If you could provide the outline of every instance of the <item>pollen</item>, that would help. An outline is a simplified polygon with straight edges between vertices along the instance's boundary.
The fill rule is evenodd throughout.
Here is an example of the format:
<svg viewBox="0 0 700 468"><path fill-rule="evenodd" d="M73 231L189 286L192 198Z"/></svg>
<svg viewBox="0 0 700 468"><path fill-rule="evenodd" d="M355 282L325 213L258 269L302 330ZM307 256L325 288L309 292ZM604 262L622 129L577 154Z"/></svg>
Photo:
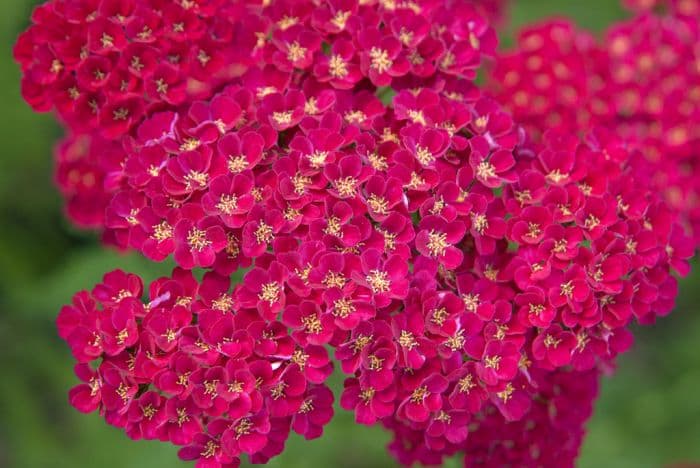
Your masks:
<svg viewBox="0 0 700 468"><path fill-rule="evenodd" d="M272 117L273 120L279 125L287 125L291 124L292 118L292 111L284 111L282 112L273 112Z"/></svg>
<svg viewBox="0 0 700 468"><path fill-rule="evenodd" d="M418 345L417 341L412 333L402 329L400 336L398 340L399 345L404 348L411 350Z"/></svg>
<svg viewBox="0 0 700 468"><path fill-rule="evenodd" d="M111 36L105 33L103 33L100 39L101 44L103 49L104 48L109 48L114 46L114 38Z"/></svg>
<svg viewBox="0 0 700 468"><path fill-rule="evenodd" d="M270 391L271 395L274 400L277 400L281 398L286 398L285 389L288 385L285 381L281 381L276 384L276 385L272 387Z"/></svg>
<svg viewBox="0 0 700 468"><path fill-rule="evenodd" d="M392 132L390 127L384 127L382 131L381 140L382 143L389 142L399 143L399 139L396 133ZM410 114L413 111L409 111L409 116Z"/></svg>
<svg viewBox="0 0 700 468"><path fill-rule="evenodd" d="M200 252L210 245L211 245L211 241L207 238L206 231L194 227L187 233L187 242L190 248L190 250Z"/></svg>
<svg viewBox="0 0 700 468"><path fill-rule="evenodd" d="M213 380L211 381L205 381L203 384L205 389L204 393L205 395L209 395L216 396L218 393L218 389L217 391L219 381L217 380Z"/></svg>
<svg viewBox="0 0 700 468"><path fill-rule="evenodd" d="M329 217L327 223L327 227L322 231L326 234L331 235L338 237L342 237L341 222L339 218L334 216Z"/></svg>
<svg viewBox="0 0 700 468"><path fill-rule="evenodd" d="M419 54L418 50L413 49L408 55L408 58L409 62L413 65L421 65L424 63L425 59Z"/></svg>
<svg viewBox="0 0 700 468"><path fill-rule="evenodd" d="M212 440L208 440L202 452L200 452L200 457L205 458L211 458L215 456L219 448L219 445L217 444Z"/></svg>
<svg viewBox="0 0 700 468"><path fill-rule="evenodd" d="M378 214L384 215L388 215L388 201L383 197L381 197L375 194L371 194L367 201L367 204L371 210Z"/></svg>
<svg viewBox="0 0 700 468"><path fill-rule="evenodd" d="M559 169L555 169L555 170L549 172L545 177L555 184L559 184L563 181L569 177L569 175L567 174L563 174Z"/></svg>
<svg viewBox="0 0 700 468"><path fill-rule="evenodd" d="M323 285L329 288L333 288L333 287L341 289L345 286L347 280L343 274L338 272L328 271L322 281Z"/></svg>
<svg viewBox="0 0 700 468"><path fill-rule="evenodd" d="M575 349L581 352L584 350L587 344L590 340L590 339L585 331L579 332L576 336L577 343Z"/></svg>
<svg viewBox="0 0 700 468"><path fill-rule="evenodd" d="M165 333L160 336L164 337L167 341L169 343L170 343L176 339L176 332L172 329L168 328Z"/></svg>
<svg viewBox="0 0 700 468"><path fill-rule="evenodd" d="M240 253L240 247L238 239L233 233L229 232L227 234L227 244L225 248L225 251L228 257L232 259L237 257Z"/></svg>
<svg viewBox="0 0 700 468"><path fill-rule="evenodd" d="M388 164L386 158L380 155L376 152L372 152L372 153L368 155L368 159L372 168L378 171L384 171L388 168Z"/></svg>
<svg viewBox="0 0 700 468"><path fill-rule="evenodd" d="M552 335L548 334L547 334L543 342L546 348L554 347L555 348L560 344L562 340L560 339L555 339Z"/></svg>
<svg viewBox="0 0 700 468"><path fill-rule="evenodd" d="M458 381L457 386L461 394L462 393L469 393L472 388L476 387L476 383L473 382L473 378L471 374L469 374L462 378Z"/></svg>
<svg viewBox="0 0 700 468"><path fill-rule="evenodd" d="M178 375L178 377L177 384L184 387L188 386L190 373L186 371L186 373Z"/></svg>
<svg viewBox="0 0 700 468"><path fill-rule="evenodd" d="M396 242L397 234L386 231L381 229L377 229L379 233L383 235L384 241L384 250L388 252L393 251L396 247Z"/></svg>
<svg viewBox="0 0 700 468"><path fill-rule="evenodd" d="M527 190L519 191L515 191L514 193L515 199L519 202L521 206L532 201L532 196L530 190L525 189Z"/></svg>
<svg viewBox="0 0 700 468"><path fill-rule="evenodd" d="M446 69L452 66L456 62L456 58L454 54L452 52L448 51L442 58L440 61L440 67L444 69Z"/></svg>
<svg viewBox="0 0 700 468"><path fill-rule="evenodd" d="M505 405L512 397L512 395L514 391L514 389L511 383L510 382L506 384L506 386L504 390L496 393L497 397L501 399Z"/></svg>
<svg viewBox="0 0 700 468"><path fill-rule="evenodd" d="M435 161L435 157L428 148L420 146L416 146L416 152L415 156L421 165L426 166L430 165Z"/></svg>
<svg viewBox="0 0 700 468"><path fill-rule="evenodd" d="M184 179L186 183L187 188L191 189L194 187L201 189L206 187L208 182L209 176L207 173L200 172L198 171L190 170L190 172L185 175Z"/></svg>
<svg viewBox="0 0 700 468"><path fill-rule="evenodd" d="M141 408L144 419L145 418L150 421L157 412L157 410L150 404L146 405L146 406Z"/></svg>
<svg viewBox="0 0 700 468"><path fill-rule="evenodd" d="M311 399L306 399L302 404L298 412L301 414L305 414L310 412L314 410L313 404L313 400Z"/></svg>
<svg viewBox="0 0 700 468"><path fill-rule="evenodd" d="M410 180L406 187L413 190L417 190L420 187L425 184L425 180L421 177L415 172L413 172L412 171Z"/></svg>
<svg viewBox="0 0 700 468"><path fill-rule="evenodd" d="M373 387L369 387L369 388L362 390L359 396L360 400L366 405L370 405L369 404L373 398L376 392L376 391Z"/></svg>
<svg viewBox="0 0 700 468"><path fill-rule="evenodd" d="M352 302L348 300L343 298L344 299L339 299L334 302L332 311L332 315L336 317L342 318L346 318L356 310Z"/></svg>
<svg viewBox="0 0 700 468"><path fill-rule="evenodd" d="M405 47L406 46L407 46L413 41L414 37L414 32L407 29L403 26L399 32L399 39Z"/></svg>
<svg viewBox="0 0 700 468"><path fill-rule="evenodd" d="M358 181L353 177L349 176L335 180L335 185L336 189L341 197L346 198L352 197L355 195Z"/></svg>
<svg viewBox="0 0 700 468"><path fill-rule="evenodd" d="M128 402L129 398L129 388L122 382L121 381L118 387L115 391L122 401L124 405Z"/></svg>
<svg viewBox="0 0 700 468"><path fill-rule="evenodd" d="M591 213L587 217L584 222L584 227L587 229L591 230L599 226L600 224L600 219Z"/></svg>
<svg viewBox="0 0 700 468"><path fill-rule="evenodd" d="M291 62L296 62L304 58L306 54L308 49L301 46L297 41L293 41L288 47L287 55L287 59Z"/></svg>
<svg viewBox="0 0 700 468"><path fill-rule="evenodd" d="M139 223L138 219L136 217L138 214L140 210L138 209L132 209L127 217L125 218L129 225L134 226L138 225Z"/></svg>
<svg viewBox="0 0 700 468"><path fill-rule="evenodd" d="M528 225L528 231L526 234L526 236L531 238L534 239L540 236L542 231L540 225L536 223L529 222Z"/></svg>
<svg viewBox="0 0 700 468"><path fill-rule="evenodd" d="M453 351L457 351L463 348L466 341L465 337L463 335L463 330L458 330L454 335L449 337L444 343L447 347Z"/></svg>
<svg viewBox="0 0 700 468"><path fill-rule="evenodd" d="M326 163L329 154L327 151L323 151L315 150L315 151L307 156L307 157L312 168L317 169L322 168Z"/></svg>
<svg viewBox="0 0 700 468"><path fill-rule="evenodd" d="M233 307L234 303L233 299L230 295L226 294L221 294L218 298L212 301L212 309L224 312L229 310Z"/></svg>
<svg viewBox="0 0 700 468"><path fill-rule="evenodd" d="M430 210L430 213L434 215L438 215L442 212L446 205L442 196L440 196L434 200L433 205Z"/></svg>
<svg viewBox="0 0 700 468"><path fill-rule="evenodd" d="M52 73L56 74L60 73L63 68L61 61L57 59L53 59L51 64L50 71Z"/></svg>
<svg viewBox="0 0 700 468"><path fill-rule="evenodd" d="M231 194L223 194L220 198L220 200L216 207L219 211L227 215L231 215L238 207L238 200L236 196Z"/></svg>
<svg viewBox="0 0 700 468"><path fill-rule="evenodd" d="M90 396L96 396L100 389L101 385L101 381L97 378L93 377L94 378L91 378L88 385L89 385L90 391Z"/></svg>
<svg viewBox="0 0 700 468"><path fill-rule="evenodd" d="M477 176L482 179L484 179L496 177L496 169L492 164L487 161L483 161L478 164L476 171Z"/></svg>
<svg viewBox="0 0 700 468"><path fill-rule="evenodd" d="M230 383L229 383L227 387L227 391L231 393L242 393L243 391L243 383L239 381L235 381Z"/></svg>
<svg viewBox="0 0 700 468"><path fill-rule="evenodd" d="M253 427L253 425L249 418L242 418L234 428L235 436L236 441L241 437L250 433Z"/></svg>
<svg viewBox="0 0 700 468"><path fill-rule="evenodd" d="M443 232L439 232L431 230L428 235L428 239L427 248L431 256L436 257L443 256L450 245L447 241L447 234Z"/></svg>
<svg viewBox="0 0 700 468"><path fill-rule="evenodd" d="M297 195L302 195L306 192L307 188L311 183L311 178L307 176L304 176L300 173L296 173L292 179L292 185L294 186L294 190Z"/></svg>
<svg viewBox="0 0 700 468"><path fill-rule="evenodd" d="M352 346L354 356L372 342L372 336L366 335L360 335L356 336L358 337L353 341Z"/></svg>
<svg viewBox="0 0 700 468"><path fill-rule="evenodd" d="M538 316L543 312L545 308L544 305L540 304L530 303L529 306L529 313Z"/></svg>
<svg viewBox="0 0 700 468"><path fill-rule="evenodd" d="M553 252L558 253L565 253L568 247L568 241L565 239L561 239L556 241L555 240L554 246L552 249Z"/></svg>
<svg viewBox="0 0 700 468"><path fill-rule="evenodd" d="M128 118L129 114L129 113L128 109L122 107L113 111L113 120L118 121L126 120Z"/></svg>
<svg viewBox="0 0 700 468"><path fill-rule="evenodd" d="M277 26L283 31L295 25L300 21L297 17L285 15L284 17L277 22Z"/></svg>
<svg viewBox="0 0 700 468"><path fill-rule="evenodd" d="M284 219L288 221L292 221L299 217L301 214L300 210L295 209L290 206L288 206L285 210L283 214Z"/></svg>
<svg viewBox="0 0 700 468"><path fill-rule="evenodd" d="M386 50L376 47L372 47L369 53L371 61L371 68L375 69L380 74L384 73L390 69L394 62L389 58L389 54Z"/></svg>
<svg viewBox="0 0 700 468"><path fill-rule="evenodd" d="M127 329L123 329L116 336L118 345L123 345L126 340L129 336Z"/></svg>
<svg viewBox="0 0 700 468"><path fill-rule="evenodd" d="M359 110L352 110L354 111L349 111L344 114L344 119L350 124L361 124L367 120L367 117L365 113Z"/></svg>
<svg viewBox="0 0 700 468"><path fill-rule="evenodd" d="M295 364L299 366L299 368L303 370L305 367L308 361L309 357L309 355L304 353L301 349L300 349L295 350L295 351L291 357L291 361Z"/></svg>
<svg viewBox="0 0 700 468"><path fill-rule="evenodd" d="M207 64L211 59L211 58L204 50L200 50L197 56L197 59L202 67L205 67Z"/></svg>
<svg viewBox="0 0 700 468"><path fill-rule="evenodd" d="M267 86L265 87L261 87L257 88L256 92L256 96L259 100L269 95L277 92L276 88L271 86Z"/></svg>
<svg viewBox="0 0 700 468"><path fill-rule="evenodd" d="M410 401L415 404L420 403L428 396L430 395L430 392L428 391L426 386L420 386L413 391L410 397Z"/></svg>
<svg viewBox="0 0 700 468"><path fill-rule="evenodd" d="M391 283L388 277L387 272L380 270L373 270L366 276L366 280L374 294L379 294L384 293L389 291Z"/></svg>
<svg viewBox="0 0 700 468"><path fill-rule="evenodd" d="M373 354L372 354L368 356L369 362L369 367L368 365L369 370L378 371L382 369L384 359L380 358Z"/></svg>
<svg viewBox="0 0 700 468"><path fill-rule="evenodd" d="M310 334L318 334L322 332L323 328L320 320L316 314L306 316L301 319L305 331Z"/></svg>
<svg viewBox="0 0 700 468"><path fill-rule="evenodd" d="M301 279L304 284L308 284L309 275L312 269L312 267L309 263L305 268L301 269L295 269L295 274Z"/></svg>
<svg viewBox="0 0 700 468"><path fill-rule="evenodd" d="M179 147L180 151L193 151L197 149L201 144L201 140L194 138L186 138L183 142Z"/></svg>
<svg viewBox="0 0 700 468"><path fill-rule="evenodd" d="M335 15L331 20L331 23L339 29L342 30L346 28L346 24L352 12L348 11L338 11Z"/></svg>
<svg viewBox="0 0 700 468"><path fill-rule="evenodd" d="M160 79L155 80L156 87L156 91L160 94L166 94L168 91L168 85L163 78L158 78Z"/></svg>
<svg viewBox="0 0 700 468"><path fill-rule="evenodd" d="M560 294L568 298L571 298L573 294L574 287L572 281L567 281L569 282L562 283L560 286Z"/></svg>
<svg viewBox="0 0 700 468"><path fill-rule="evenodd" d="M497 356L488 356L484 357L484 366L487 368L493 369L497 372L500 366L501 356L495 355Z"/></svg>
<svg viewBox="0 0 700 468"><path fill-rule="evenodd" d="M279 300L279 298L281 291L280 285L276 282L270 282L262 285L261 291L258 296L259 299L267 302L271 305Z"/></svg>
<svg viewBox="0 0 700 468"><path fill-rule="evenodd" d="M472 312L476 312L477 309L480 303L480 294L473 294L465 294L461 296L463 302L466 310Z"/></svg>
<svg viewBox="0 0 700 468"><path fill-rule="evenodd" d="M332 77L341 79L346 77L349 73L346 62L339 54L335 54L330 57L328 67L329 65L329 73Z"/></svg>
<svg viewBox="0 0 700 468"><path fill-rule="evenodd" d="M489 225L487 217L481 213L476 214L472 214L472 226L477 233L483 235L486 229L488 229Z"/></svg>
<svg viewBox="0 0 700 468"><path fill-rule="evenodd" d="M423 112L419 110L414 110L412 109L407 112L407 114L409 118L412 122L420 124L424 126L427 126L426 120L424 115Z"/></svg>
<svg viewBox="0 0 700 468"><path fill-rule="evenodd" d="M245 156L240 155L238 156L230 156L227 161L227 166L228 170L232 173L239 173L243 171L247 168L249 164Z"/></svg>
<svg viewBox="0 0 700 468"><path fill-rule="evenodd" d="M261 220L254 234L257 244L266 244L270 242L274 237L273 228Z"/></svg>
<svg viewBox="0 0 700 468"><path fill-rule="evenodd" d="M431 317L431 322L439 326L443 325L449 315L447 310L443 307L437 308L432 312Z"/></svg>

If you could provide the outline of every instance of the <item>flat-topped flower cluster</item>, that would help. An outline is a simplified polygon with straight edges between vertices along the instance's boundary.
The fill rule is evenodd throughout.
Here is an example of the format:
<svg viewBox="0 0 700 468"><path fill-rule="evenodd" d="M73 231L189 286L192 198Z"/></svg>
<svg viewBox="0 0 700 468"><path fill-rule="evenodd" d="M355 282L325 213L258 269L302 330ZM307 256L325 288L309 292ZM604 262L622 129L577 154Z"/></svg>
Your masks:
<svg viewBox="0 0 700 468"><path fill-rule="evenodd" d="M686 274L692 250L675 211L647 182L652 175L644 151L608 128L588 127L583 138L557 125L532 137L472 82L483 57L495 53L495 33L477 9L495 2L439 1L380 2L347 0L251 2L229 0L131 1L55 0L39 8L15 51L24 71L24 94L37 109L55 108L72 133L59 151L57 177L69 200L69 211L79 224L102 227L106 242L159 261L172 257L178 266L170 277L156 280L146 289L139 277L116 270L90 292L80 291L58 316L59 335L70 345L82 383L70 392L71 403L82 412L96 411L133 438L159 439L181 446L180 457L203 467L237 466L242 455L259 464L282 452L290 431L315 439L332 418L335 399L362 424L381 423L396 436L389 449L401 464L435 464L463 450L466 465L572 465L597 391L598 375L631 345L630 322L648 323L671 311L677 291L676 273ZM335 366L347 377L337 397L325 383ZM231 274L243 270L243 281L232 285Z"/></svg>
<svg viewBox="0 0 700 468"><path fill-rule="evenodd" d="M632 147L640 149L646 158L648 184L663 193L666 201L681 217L682 222L692 235L695 246L700 243L700 88L700 1L678 1L671 13L663 16L644 14L612 26L601 41L566 20L552 20L526 28L519 35L516 50L503 53L494 62L489 85L498 100L510 110L518 122L524 124L534 138L546 131L555 128L569 132L584 132L594 126L603 126L614 131Z"/></svg>

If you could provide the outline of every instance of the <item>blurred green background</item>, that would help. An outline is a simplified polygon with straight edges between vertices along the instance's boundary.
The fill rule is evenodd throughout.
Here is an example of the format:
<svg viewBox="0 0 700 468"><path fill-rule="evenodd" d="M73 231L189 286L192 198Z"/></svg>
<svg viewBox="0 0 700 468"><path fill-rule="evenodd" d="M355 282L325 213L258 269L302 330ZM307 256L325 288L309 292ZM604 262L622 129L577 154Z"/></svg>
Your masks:
<svg viewBox="0 0 700 468"><path fill-rule="evenodd" d="M0 0L0 42L3 52L0 61L0 257L0 443L0 467L165 467L178 466L174 448L155 442L131 442L121 432L104 424L97 414L83 416L67 405L67 390L75 384L68 349L55 335L54 318L60 306L69 301L73 291L90 287L107 271L117 267L141 273L147 281L168 272L169 266L152 264L134 256L122 256L100 247L95 236L73 230L64 219L51 176L51 147L61 134L50 116L33 114L19 96L19 73L10 56L15 37L27 25L34 0ZM681 298L676 312L653 327L636 330L637 342L633 351L621 359L618 374L612 379L605 379L579 465L583 467L657 467L684 461L700 461L700 317L698 313L700 274L683 280ZM379 429L355 426L350 414L340 411L322 439L307 443L292 435L284 455L271 462L275 467L379 467L394 466L383 450L388 437ZM551 14L567 14L583 26L599 31L609 23L624 16L614 0L518 0L511 14L512 24L519 25Z"/></svg>

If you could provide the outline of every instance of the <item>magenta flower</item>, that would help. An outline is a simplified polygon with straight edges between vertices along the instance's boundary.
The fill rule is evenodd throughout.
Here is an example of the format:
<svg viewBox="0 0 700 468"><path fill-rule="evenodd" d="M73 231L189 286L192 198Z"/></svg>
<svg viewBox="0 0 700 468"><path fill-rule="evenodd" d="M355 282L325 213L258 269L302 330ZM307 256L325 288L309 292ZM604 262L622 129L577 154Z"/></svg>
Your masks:
<svg viewBox="0 0 700 468"><path fill-rule="evenodd" d="M216 253L225 248L227 243L226 235L223 229L217 224L213 218L205 218L196 223L188 219L181 219L174 228L175 250L174 255L178 263L184 268L203 267L211 266L215 262Z"/></svg>
<svg viewBox="0 0 700 468"><path fill-rule="evenodd" d="M368 249L361 256L361 272L353 272L353 280L371 291L373 303L378 307L382 307L388 305L392 299L401 299L406 296L408 289L408 283L406 276L408 270L405 262L397 255L393 255L387 258L383 258L381 252L373 249Z"/></svg>
<svg viewBox="0 0 700 468"><path fill-rule="evenodd" d="M424 256L435 259L448 270L455 270L462 262L464 257L462 251L455 247L464 237L466 230L466 226L461 221L445 222L443 218L436 216L427 216L421 220L420 229L416 236L416 249Z"/></svg>

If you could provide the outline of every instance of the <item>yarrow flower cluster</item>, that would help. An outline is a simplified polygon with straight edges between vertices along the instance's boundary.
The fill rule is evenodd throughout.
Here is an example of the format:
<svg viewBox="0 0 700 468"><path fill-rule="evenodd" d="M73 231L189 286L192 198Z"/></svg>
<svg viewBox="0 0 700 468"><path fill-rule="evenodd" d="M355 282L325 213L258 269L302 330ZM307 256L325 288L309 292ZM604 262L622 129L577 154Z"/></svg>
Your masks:
<svg viewBox="0 0 700 468"><path fill-rule="evenodd" d="M552 128L573 132L584 132L597 125L612 129L630 145L640 149L647 159L649 184L664 193L667 203L678 213L697 246L700 241L700 154L697 147L700 142L700 27L700 2L689 0L671 2L672 11L662 17L646 13L608 28L605 39L598 41L566 20L549 21L524 29L519 35L516 50L499 55L494 63L489 85L494 94L535 137ZM653 2L629 2L650 8Z"/></svg>
<svg viewBox="0 0 700 468"><path fill-rule="evenodd" d="M401 464L435 464L456 453L465 452L465 465L572 465L597 393L598 375L631 345L630 321L648 323L671 311L677 291L676 274L686 274L692 250L675 211L649 184L648 152L607 128L588 127L581 139L574 129L554 126L532 137L473 82L483 57L495 53L495 32L478 12L498 2L448 1L380 2L345 0L256 3L230 0L130 1L51 1L35 11L34 24L16 45L27 99L38 109L55 108L71 133L57 152L57 179L76 223L101 228L106 242L159 261L172 257L178 268L144 288L141 278L118 270L107 274L91 292L81 291L58 313L58 332L72 350L81 384L70 392L70 402L82 412L96 411L134 439L160 439L182 447L178 455L203 467L237 466L245 453L253 463L263 463L282 452L291 430L309 439L321 436L336 400L362 424L381 424L396 436L388 449ZM325 382L336 366L347 377L336 397ZM76 85L74 103L60 97ZM232 285L231 274L244 270L243 281ZM152 68L133 69L134 58ZM96 82L95 67L108 76Z"/></svg>

